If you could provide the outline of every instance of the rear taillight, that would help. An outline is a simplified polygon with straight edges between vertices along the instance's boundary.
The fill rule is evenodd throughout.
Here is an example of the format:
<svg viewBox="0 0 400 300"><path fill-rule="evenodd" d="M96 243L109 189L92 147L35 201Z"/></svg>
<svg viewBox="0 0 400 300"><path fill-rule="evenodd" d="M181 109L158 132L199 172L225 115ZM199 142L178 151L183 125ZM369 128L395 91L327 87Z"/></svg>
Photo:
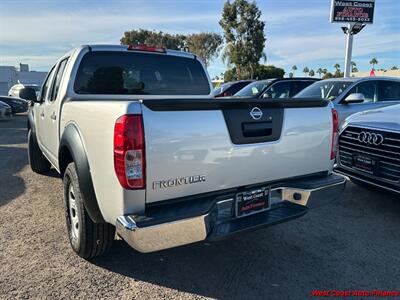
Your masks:
<svg viewBox="0 0 400 300"><path fill-rule="evenodd" d="M128 189L141 189L145 188L145 150L143 124L142 115L124 115L117 119L114 129L114 168L119 181L122 187Z"/></svg>
<svg viewBox="0 0 400 300"><path fill-rule="evenodd" d="M336 110L332 108L332 138L331 155L331 159L335 159L336 157L338 143L339 127L339 123L338 114Z"/></svg>

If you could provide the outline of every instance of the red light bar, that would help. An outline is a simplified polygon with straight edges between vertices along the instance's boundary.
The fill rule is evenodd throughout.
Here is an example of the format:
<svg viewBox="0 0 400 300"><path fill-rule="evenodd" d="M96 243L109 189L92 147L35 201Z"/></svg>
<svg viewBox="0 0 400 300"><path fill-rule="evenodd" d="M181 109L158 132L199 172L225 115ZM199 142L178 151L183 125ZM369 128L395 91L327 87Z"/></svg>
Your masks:
<svg viewBox="0 0 400 300"><path fill-rule="evenodd" d="M166 49L161 47L155 47L144 45L138 45L136 46L132 45L128 45L127 51L128 50L138 51L155 52L162 53L166 53Z"/></svg>

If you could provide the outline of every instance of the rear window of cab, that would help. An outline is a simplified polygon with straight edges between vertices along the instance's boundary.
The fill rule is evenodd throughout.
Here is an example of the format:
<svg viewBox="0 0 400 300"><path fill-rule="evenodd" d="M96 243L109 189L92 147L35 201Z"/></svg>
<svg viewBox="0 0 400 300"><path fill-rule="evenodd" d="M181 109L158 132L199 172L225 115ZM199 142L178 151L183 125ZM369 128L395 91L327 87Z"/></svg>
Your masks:
<svg viewBox="0 0 400 300"><path fill-rule="evenodd" d="M85 54L79 66L74 84L74 91L78 94L103 94L126 95L209 95L210 91L210 87L207 76L201 64L198 60L191 58L170 55L139 52L97 51L93 51Z"/></svg>

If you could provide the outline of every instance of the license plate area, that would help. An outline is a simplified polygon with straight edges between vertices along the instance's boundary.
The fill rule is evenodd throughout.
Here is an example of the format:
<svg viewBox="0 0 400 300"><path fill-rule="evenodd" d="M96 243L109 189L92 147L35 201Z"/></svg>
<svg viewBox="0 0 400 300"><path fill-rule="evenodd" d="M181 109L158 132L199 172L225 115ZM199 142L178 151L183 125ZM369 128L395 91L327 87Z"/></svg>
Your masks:
<svg viewBox="0 0 400 300"><path fill-rule="evenodd" d="M236 206L236 217L242 217L261 212L270 209L270 188L266 187L262 187L264 188L260 188L239 193L237 193L235 198Z"/></svg>
<svg viewBox="0 0 400 300"><path fill-rule="evenodd" d="M355 154L353 155L352 166L353 168L367 173L373 175L375 175L377 170L378 164L378 160L375 159L368 156Z"/></svg>

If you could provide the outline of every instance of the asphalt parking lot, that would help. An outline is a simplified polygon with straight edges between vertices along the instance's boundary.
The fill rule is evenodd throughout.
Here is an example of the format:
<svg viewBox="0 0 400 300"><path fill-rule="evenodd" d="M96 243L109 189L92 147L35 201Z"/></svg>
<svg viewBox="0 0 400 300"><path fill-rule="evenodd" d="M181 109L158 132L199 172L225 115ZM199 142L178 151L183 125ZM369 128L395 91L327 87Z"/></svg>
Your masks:
<svg viewBox="0 0 400 300"><path fill-rule="evenodd" d="M90 262L83 260L73 253L67 238L62 206L62 182L54 170L45 175L34 174L29 168L26 150L26 116L17 116L12 120L0 122L0 298L103 298L178 299L207 298L230 299L296 299L311 298L311 291L316 289L325 290L392 290L399 289L400 267L400 200L398 196L371 189L361 188L349 182L341 200L311 211L303 218L216 243L201 243L150 254L141 254L131 249L121 240L116 241L111 253Z"/></svg>

